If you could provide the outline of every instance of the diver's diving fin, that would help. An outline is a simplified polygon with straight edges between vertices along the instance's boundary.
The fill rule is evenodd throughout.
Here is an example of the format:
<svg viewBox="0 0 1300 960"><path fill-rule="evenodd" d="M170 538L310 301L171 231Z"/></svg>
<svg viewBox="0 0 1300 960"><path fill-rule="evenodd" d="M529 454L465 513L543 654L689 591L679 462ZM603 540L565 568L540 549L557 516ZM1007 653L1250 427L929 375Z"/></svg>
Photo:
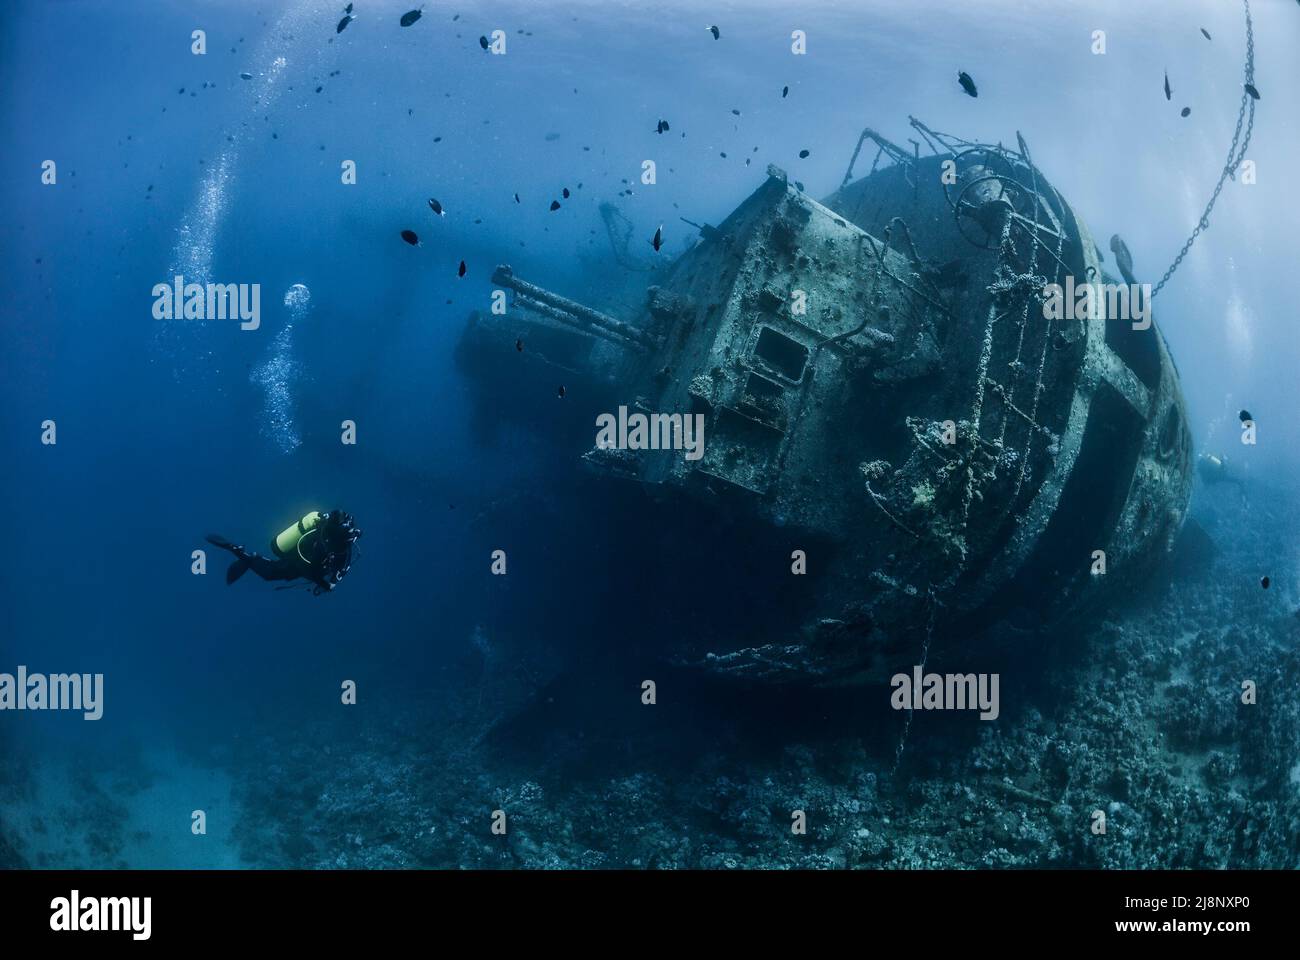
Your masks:
<svg viewBox="0 0 1300 960"><path fill-rule="evenodd" d="M241 557L233 562L226 571L226 584L231 585L246 573L250 567L248 560Z"/></svg>

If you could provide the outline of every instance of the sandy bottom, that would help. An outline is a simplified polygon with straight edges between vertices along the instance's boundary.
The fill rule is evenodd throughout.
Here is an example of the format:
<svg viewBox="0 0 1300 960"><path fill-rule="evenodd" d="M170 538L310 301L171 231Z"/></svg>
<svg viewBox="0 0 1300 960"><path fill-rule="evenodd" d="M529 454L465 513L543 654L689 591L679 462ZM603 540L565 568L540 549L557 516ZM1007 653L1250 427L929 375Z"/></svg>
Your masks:
<svg viewBox="0 0 1300 960"><path fill-rule="evenodd" d="M234 868L241 865L232 836L235 813L229 776L221 769L196 765L170 747L153 747L124 769L86 770L84 756L38 759L20 794L11 793L0 799L0 818L7 840L29 866L41 868L107 868L130 869L169 868ZM196 809L206 812L206 835L193 834L191 815Z"/></svg>

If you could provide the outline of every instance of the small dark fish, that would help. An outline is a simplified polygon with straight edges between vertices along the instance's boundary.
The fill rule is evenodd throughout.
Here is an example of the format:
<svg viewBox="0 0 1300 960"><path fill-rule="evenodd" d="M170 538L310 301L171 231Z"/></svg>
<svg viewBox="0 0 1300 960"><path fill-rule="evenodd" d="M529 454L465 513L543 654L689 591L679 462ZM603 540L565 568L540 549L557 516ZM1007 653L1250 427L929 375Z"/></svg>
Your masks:
<svg viewBox="0 0 1300 960"><path fill-rule="evenodd" d="M338 23L336 29L336 34L341 33L355 18L349 14L346 14Z"/></svg>
<svg viewBox="0 0 1300 960"><path fill-rule="evenodd" d="M973 98L978 96L978 91L976 85L968 73L960 70L958 76L959 83L965 93Z"/></svg>
<svg viewBox="0 0 1300 960"><path fill-rule="evenodd" d="M566 392L564 385L559 385L557 392L557 397L562 400L565 396Z"/></svg>
<svg viewBox="0 0 1300 960"><path fill-rule="evenodd" d="M670 130L669 123L665 120L660 120L658 121L656 133L661 134Z"/></svg>
<svg viewBox="0 0 1300 960"><path fill-rule="evenodd" d="M403 15L400 19L400 25L403 27L408 27L416 22L422 15L422 8L420 9L412 10Z"/></svg>
<svg viewBox="0 0 1300 960"><path fill-rule="evenodd" d="M439 201L431 197L428 201L430 208L436 215L445 216L445 211Z"/></svg>
<svg viewBox="0 0 1300 960"><path fill-rule="evenodd" d="M247 72L241 72L240 77L245 80L252 80L252 74Z"/></svg>
<svg viewBox="0 0 1300 960"><path fill-rule="evenodd" d="M348 3L344 10L345 14L351 14L353 9L353 3Z"/></svg>
<svg viewBox="0 0 1300 960"><path fill-rule="evenodd" d="M806 149L800 151L798 155L800 159L806 159L811 153Z"/></svg>
<svg viewBox="0 0 1300 960"><path fill-rule="evenodd" d="M517 204L521 202L519 194L516 192L514 195L514 199Z"/></svg>
<svg viewBox="0 0 1300 960"><path fill-rule="evenodd" d="M553 200L551 204L549 209L553 212L561 208L561 204L557 201Z"/></svg>
<svg viewBox="0 0 1300 960"><path fill-rule="evenodd" d="M737 116L741 116L741 112L737 109L733 108L731 111L733 115Z"/></svg>
<svg viewBox="0 0 1300 960"><path fill-rule="evenodd" d="M466 274L467 270L467 266L465 261L461 260L459 264L457 276L463 278Z"/></svg>
<svg viewBox="0 0 1300 960"><path fill-rule="evenodd" d="M938 268L937 273L936 285L942 288L950 288L964 286L967 281L967 275L964 267L965 261L961 259L953 259Z"/></svg>
<svg viewBox="0 0 1300 960"><path fill-rule="evenodd" d="M1212 40L1210 33L1206 29L1202 27L1200 31L1207 40Z"/></svg>
<svg viewBox="0 0 1300 960"><path fill-rule="evenodd" d="M1248 83L1244 85L1244 87L1247 93L1255 100L1260 100L1260 94L1253 84Z"/></svg>
<svg viewBox="0 0 1300 960"><path fill-rule="evenodd" d="M657 253L661 248L663 243L662 230L662 225L659 226L651 242L653 248Z"/></svg>
<svg viewBox="0 0 1300 960"><path fill-rule="evenodd" d="M1244 410L1239 411L1239 420L1244 423L1254 420L1252 416L1248 410L1242 409Z"/></svg>
<svg viewBox="0 0 1300 960"><path fill-rule="evenodd" d="M715 40L720 39L720 30L716 25L712 25L708 27L708 29L712 35Z"/></svg>
<svg viewBox="0 0 1300 960"><path fill-rule="evenodd" d="M567 200L570 196L570 192L567 187L562 189L562 197Z"/></svg>
<svg viewBox="0 0 1300 960"><path fill-rule="evenodd" d="M1180 115L1185 118L1190 115L1191 111L1189 107L1185 107L1180 111Z"/></svg>
<svg viewBox="0 0 1300 960"><path fill-rule="evenodd" d="M323 86L318 86L315 88L315 92L318 93L322 92L323 88Z"/></svg>
<svg viewBox="0 0 1300 960"><path fill-rule="evenodd" d="M1171 100L1172 95L1172 91L1166 70L1164 77L1164 83L1163 88L1167 101Z"/></svg>
<svg viewBox="0 0 1300 960"><path fill-rule="evenodd" d="M788 85L783 86L782 94L782 98L786 98L788 95L789 89Z"/></svg>
<svg viewBox="0 0 1300 960"><path fill-rule="evenodd" d="M516 339L515 343L515 347L518 353L523 351L523 343L522 339Z"/></svg>
<svg viewBox="0 0 1300 960"><path fill-rule="evenodd" d="M1115 233L1110 240L1110 249L1115 256L1118 267L1126 283L1132 284L1136 282L1134 278L1132 256L1125 243L1119 235Z"/></svg>
<svg viewBox="0 0 1300 960"><path fill-rule="evenodd" d="M1268 589L1271 582L1269 576L1263 576L1260 581L1261 587L1264 589Z"/></svg>
<svg viewBox="0 0 1300 960"><path fill-rule="evenodd" d="M483 50L487 50L489 47L489 43L487 37L484 35L480 35L479 42L480 46Z"/></svg>
<svg viewBox="0 0 1300 960"><path fill-rule="evenodd" d="M411 245L416 246L420 246L420 241L417 234L413 231L407 229L401 231L401 236L404 241Z"/></svg>

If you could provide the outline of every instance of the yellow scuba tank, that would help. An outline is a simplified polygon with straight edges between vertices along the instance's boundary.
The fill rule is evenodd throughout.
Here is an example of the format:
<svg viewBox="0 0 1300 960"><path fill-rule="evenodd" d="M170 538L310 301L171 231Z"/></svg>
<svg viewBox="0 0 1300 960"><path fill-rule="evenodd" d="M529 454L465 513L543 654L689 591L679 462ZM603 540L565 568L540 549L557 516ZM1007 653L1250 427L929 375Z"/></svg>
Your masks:
<svg viewBox="0 0 1300 960"><path fill-rule="evenodd" d="M303 555L302 548L303 541L315 530L321 519L319 511L312 511L277 535L273 542L273 549L277 556L284 558L296 555L304 562L309 564L313 562Z"/></svg>

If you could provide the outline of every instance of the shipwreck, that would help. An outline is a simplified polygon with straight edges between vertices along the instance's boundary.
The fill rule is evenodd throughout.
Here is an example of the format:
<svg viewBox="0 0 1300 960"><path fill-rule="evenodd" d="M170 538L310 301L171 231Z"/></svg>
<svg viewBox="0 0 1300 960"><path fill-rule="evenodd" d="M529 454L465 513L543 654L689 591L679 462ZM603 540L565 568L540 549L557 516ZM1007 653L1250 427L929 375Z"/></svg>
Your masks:
<svg viewBox="0 0 1300 960"><path fill-rule="evenodd" d="M582 457L610 479L641 483L659 497L698 497L754 524L783 526L816 558L822 546L836 558L821 572L818 610L798 634L704 657L700 665L742 678L832 684L885 679L897 665L923 662L931 642L970 638L1016 611L1048 624L1096 605L1120 583L1132 584L1172 549L1191 493L1191 442L1178 374L1157 324L1109 315L1105 296L1082 312L1044 310L1051 285L1117 284L1084 221L1038 169L1019 134L1016 148L961 140L911 120L917 138L908 151L869 129L862 132L840 189L818 202L772 166L764 183L719 225L701 227L697 243L651 279L639 316L613 316L561 296L501 265L492 282L514 294L507 316L475 313L462 336L461 353L503 349L525 328L541 348L530 359L573 381L599 383L635 411L701 416L707 441L695 459L672 449L632 450L594 444ZM853 176L863 152L875 160L862 176Z"/></svg>

